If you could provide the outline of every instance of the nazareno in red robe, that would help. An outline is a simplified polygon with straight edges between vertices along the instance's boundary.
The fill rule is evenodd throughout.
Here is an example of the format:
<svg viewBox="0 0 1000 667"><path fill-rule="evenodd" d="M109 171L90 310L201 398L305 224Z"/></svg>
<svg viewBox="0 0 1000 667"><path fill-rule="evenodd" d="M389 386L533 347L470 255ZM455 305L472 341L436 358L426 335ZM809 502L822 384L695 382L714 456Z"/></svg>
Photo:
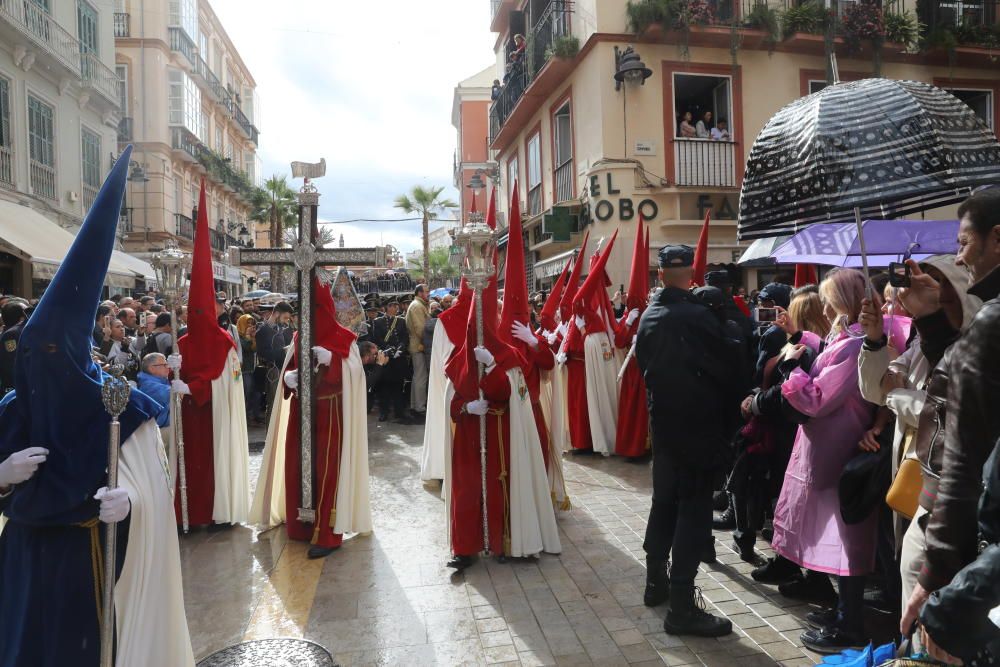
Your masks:
<svg viewBox="0 0 1000 667"><path fill-rule="evenodd" d="M645 382L634 355L628 361L620 386L618 418L616 433L615 454L627 457L639 457L645 454L649 447L648 411ZM620 349L629 350L638 329L639 323L638 317L630 328L626 323L628 312L626 312L617 324L615 334L615 345Z"/></svg>

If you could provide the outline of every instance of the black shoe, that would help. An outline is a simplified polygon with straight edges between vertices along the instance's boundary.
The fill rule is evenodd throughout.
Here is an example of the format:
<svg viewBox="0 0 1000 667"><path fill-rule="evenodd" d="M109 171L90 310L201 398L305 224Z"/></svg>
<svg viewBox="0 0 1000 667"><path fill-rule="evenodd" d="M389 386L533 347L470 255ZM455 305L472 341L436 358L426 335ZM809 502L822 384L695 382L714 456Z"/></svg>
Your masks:
<svg viewBox="0 0 1000 667"><path fill-rule="evenodd" d="M646 585L643 600L646 607L655 607L661 605L669 599L669 583L670 563L669 559L665 560L654 559L647 557L646 561L647 569Z"/></svg>
<svg viewBox="0 0 1000 667"><path fill-rule="evenodd" d="M807 625L812 628L818 630L834 626L837 621L837 610L833 608L828 609L823 609L810 613L804 618Z"/></svg>
<svg viewBox="0 0 1000 667"><path fill-rule="evenodd" d="M708 613L704 609L705 604L699 589L689 586L684 587L672 586L670 592L670 606L664 621L663 627L665 632L672 635L688 635L704 637L721 637L729 634L733 631L731 621L725 618L720 618Z"/></svg>
<svg viewBox="0 0 1000 667"><path fill-rule="evenodd" d="M773 528L763 528L761 531L761 535L762 539L763 539L769 543L773 540Z"/></svg>
<svg viewBox="0 0 1000 667"><path fill-rule="evenodd" d="M580 456L590 456L594 455L593 449L574 449L576 448L570 450L571 455Z"/></svg>
<svg viewBox="0 0 1000 667"><path fill-rule="evenodd" d="M447 563L447 567L454 568L457 572L461 572L469 567L473 564L474 560L472 556L468 556L456 555Z"/></svg>
<svg viewBox="0 0 1000 667"><path fill-rule="evenodd" d="M751 575L754 580L760 583L771 584L781 584L797 576L801 576L801 572L798 566L787 559L780 556L776 556L768 560L766 564L752 571Z"/></svg>
<svg viewBox="0 0 1000 667"><path fill-rule="evenodd" d="M651 458L651 454L648 452L644 454L639 456L627 457L625 458L626 462L634 464L641 464L648 463Z"/></svg>
<svg viewBox="0 0 1000 667"><path fill-rule="evenodd" d="M329 547L331 548L316 546L311 546L307 555L309 559L318 559L327 557L340 547Z"/></svg>
<svg viewBox="0 0 1000 667"><path fill-rule="evenodd" d="M736 524L734 511L731 507L727 507L722 513L714 516L713 521L713 528L719 530L730 530L735 528Z"/></svg>
<svg viewBox="0 0 1000 667"><path fill-rule="evenodd" d="M728 494L725 490L720 490L713 493L713 510L721 512L729 508L730 502Z"/></svg>
<svg viewBox="0 0 1000 667"><path fill-rule="evenodd" d="M236 524L228 523L213 523L208 525L206 529L209 533L225 532L234 528Z"/></svg>
<svg viewBox="0 0 1000 667"><path fill-rule="evenodd" d="M700 562L707 564L713 564L717 563L717 558L715 546L715 540L713 536L710 542L704 547L700 557Z"/></svg>
<svg viewBox="0 0 1000 667"><path fill-rule="evenodd" d="M862 637L860 633L850 633L835 627L830 627L825 629L815 630L809 630L799 635L806 648L822 654L837 654L849 649L862 650L868 645L868 640Z"/></svg>
<svg viewBox="0 0 1000 667"><path fill-rule="evenodd" d="M743 561L758 566L764 565L764 559L759 555L758 555L753 546L745 547L734 541L733 546Z"/></svg>
<svg viewBox="0 0 1000 667"><path fill-rule="evenodd" d="M837 601L837 595L828 575L807 570L806 576L794 578L779 585L779 592L786 597L831 606Z"/></svg>

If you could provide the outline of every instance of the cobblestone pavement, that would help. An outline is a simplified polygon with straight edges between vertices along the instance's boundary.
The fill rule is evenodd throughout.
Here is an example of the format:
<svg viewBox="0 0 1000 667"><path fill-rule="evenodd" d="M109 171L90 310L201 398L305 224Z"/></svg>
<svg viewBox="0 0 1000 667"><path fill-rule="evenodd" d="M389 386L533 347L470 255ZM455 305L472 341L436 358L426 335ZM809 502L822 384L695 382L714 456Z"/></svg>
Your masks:
<svg viewBox="0 0 1000 667"><path fill-rule="evenodd" d="M342 665L699 665L810 665L819 659L803 650L798 638L811 607L780 596L775 587L758 585L749 578L750 568L730 549L728 535L717 533L718 565L703 566L698 581L710 611L727 615L736 627L732 635L721 640L670 636L662 631L663 606L652 610L642 605L645 572L642 542L651 491L650 466L630 464L616 458L566 456L565 469L573 510L558 514L563 550L560 556L543 555L535 562L499 563L489 558L456 577L444 564L450 555L439 488L419 481L422 426L380 426L370 422L371 486L375 531L370 537L354 537L325 561L307 561L304 545L287 542L283 528L262 533L243 526L224 533L195 533L182 539L186 603L196 657L200 658L241 640L271 637L303 637L327 647ZM261 456L254 454L254 477Z"/></svg>

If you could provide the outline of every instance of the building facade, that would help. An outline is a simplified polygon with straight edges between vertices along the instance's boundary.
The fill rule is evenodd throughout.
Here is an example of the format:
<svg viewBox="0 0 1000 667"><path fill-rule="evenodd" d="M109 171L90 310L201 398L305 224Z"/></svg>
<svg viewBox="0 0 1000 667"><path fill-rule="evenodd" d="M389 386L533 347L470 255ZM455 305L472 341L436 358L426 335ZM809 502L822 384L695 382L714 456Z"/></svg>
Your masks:
<svg viewBox="0 0 1000 667"><path fill-rule="evenodd" d="M492 84L497 77L495 67L491 66L458 84L454 90L452 116L452 122L457 134L457 146L455 154L453 171L454 175L453 183L460 193L460 209L463 215L471 210L474 193L467 186L477 171L485 183L493 182L489 179L496 174L497 164L491 157L489 145L489 114ZM485 209L484 196L480 192L478 202L479 210Z"/></svg>
<svg viewBox="0 0 1000 667"><path fill-rule="evenodd" d="M495 77L504 81L500 96L490 106L489 147L500 168L501 208L507 208L512 182L518 180L535 288L545 288L553 282L588 228L592 246L618 229L620 233L608 269L615 287L627 282L636 223L641 213L651 227L650 271L656 270L656 249L667 243L696 244L706 213L711 212L708 264L731 268L749 289L773 279L774 271L738 271L733 265L746 246L736 239L736 222L744 165L755 136L775 112L798 97L820 90L828 80L823 35L797 33L790 23L782 36L758 28L762 13L780 20L785 8L781 0L763 6L750 0L687 0L699 9L698 22L636 25L628 17L646 0L491 0L493 32L497 33ZM915 49L915 45L885 44L880 53L882 77L932 82L963 98L994 130L1000 123L1000 75L987 47L961 42L948 48ZM889 12L912 12L936 34L978 22L984 34L1000 34L996 1L958 6L947 0L919 4L905 0L885 9ZM872 77L878 59L868 43L852 55L841 33L834 40L840 80ZM690 111L693 125L711 112L707 129L726 119L728 133L716 139L684 136L679 122ZM631 45L648 71L629 80L616 81L621 52ZM834 1L829 14L843 17L848 3ZM928 217L954 217L954 208L926 213Z"/></svg>
<svg viewBox="0 0 1000 667"><path fill-rule="evenodd" d="M117 74L123 83L121 96L122 118L117 134L118 146L134 143L133 174L128 187L123 215L124 247L140 256L150 256L170 241L185 249L192 249L200 185L204 178L212 240L216 287L234 296L249 290L256 281L256 272L230 265L227 248L266 240L269 235L257 232L251 217L251 199L261 177L257 153L259 105L255 81L207 0L118 0L114 21Z"/></svg>
<svg viewBox="0 0 1000 667"><path fill-rule="evenodd" d="M116 130L120 117L120 85L114 70L113 12L104 4L85 0L3 0L0 4L0 292L37 297L51 279L85 213L89 210L116 154ZM115 290L136 289L143 282L121 262L114 260L108 286Z"/></svg>

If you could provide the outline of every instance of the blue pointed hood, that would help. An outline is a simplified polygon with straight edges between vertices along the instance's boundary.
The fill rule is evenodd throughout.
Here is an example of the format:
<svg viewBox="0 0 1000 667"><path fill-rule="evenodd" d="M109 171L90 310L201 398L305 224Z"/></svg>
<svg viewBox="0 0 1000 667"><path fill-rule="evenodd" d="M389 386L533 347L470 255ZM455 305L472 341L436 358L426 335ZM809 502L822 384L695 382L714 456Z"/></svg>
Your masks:
<svg viewBox="0 0 1000 667"><path fill-rule="evenodd" d="M113 248L131 150L128 146L113 167L56 274L22 332L15 366L15 392L7 397L0 415L0 460L29 445L49 448L48 460L31 480L19 486L5 513L13 519L32 524L64 524L91 519L97 505L91 498L106 478L109 415L105 412L101 398L102 372L91 358L91 339L96 313ZM127 409L120 417L122 442L154 412L150 398L134 390Z"/></svg>

